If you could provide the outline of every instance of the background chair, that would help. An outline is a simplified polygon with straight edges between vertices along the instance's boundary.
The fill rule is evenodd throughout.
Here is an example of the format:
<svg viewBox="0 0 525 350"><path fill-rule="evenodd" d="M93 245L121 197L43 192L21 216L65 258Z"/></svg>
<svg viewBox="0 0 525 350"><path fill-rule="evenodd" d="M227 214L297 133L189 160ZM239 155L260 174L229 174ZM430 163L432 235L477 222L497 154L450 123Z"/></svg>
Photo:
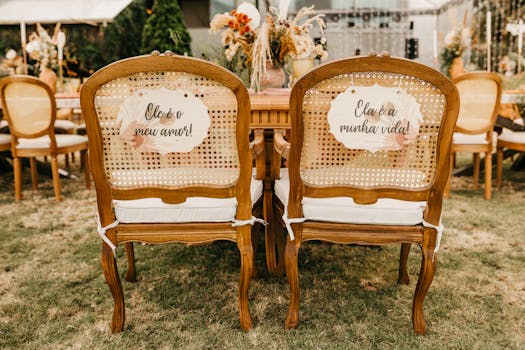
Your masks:
<svg viewBox="0 0 525 350"><path fill-rule="evenodd" d="M499 191L501 189L502 181L504 150L506 149L521 152L525 152L525 132L511 132L506 130L501 134L499 135L497 143L497 149L496 186Z"/></svg>
<svg viewBox="0 0 525 350"><path fill-rule="evenodd" d="M314 240L342 244L384 245L393 243L402 244L398 282L408 284L407 259L411 244L416 243L422 248L422 264L413 300L412 319L415 332L424 334L426 327L423 312L423 302L434 276L437 260L437 252L442 232L441 217L443 191L448 178L450 144L459 106L459 96L453 83L434 69L403 59L371 56L336 61L318 67L301 78L291 91L290 109L292 125L288 169L281 169L281 178L275 182L275 195L274 215L289 232L284 254L286 270L291 296L285 325L292 328L297 327L299 320L299 278L298 253L304 241ZM347 148L335 138L330 129L328 114L335 99L343 92L352 93L358 88L374 86L402 88L417 101L422 117L417 137L399 150L380 150L373 152L366 150L367 144ZM275 146L286 152L287 147L282 145ZM349 109L347 116L353 115L354 110ZM378 102L384 95L377 95Z"/></svg>
<svg viewBox="0 0 525 350"><path fill-rule="evenodd" d="M241 266L239 292L240 327L245 331L252 326L248 305L248 290L254 267L254 249L252 245L251 226L256 221L252 214L252 208L262 208L262 181L253 179L249 137L250 108L248 92L240 79L226 69L202 60L174 55L168 52L164 56L155 53L116 62L93 74L81 88L81 103L89 140L100 222L98 230L104 241L102 248L102 265L104 274L113 296L114 304L111 332L122 332L125 318L124 298L115 260L114 249L124 242L128 258L127 281L135 281L135 272L133 242L158 243L176 242L190 244L208 243L218 240L228 240L237 243L241 256ZM117 118L127 97L144 95L155 96L160 90L181 93L186 97L193 96L206 106L211 122L207 135L201 143L190 151L180 151L176 148L165 154L142 148L144 138L119 133L121 123ZM264 158L263 137L259 137L258 155Z"/></svg>
<svg viewBox="0 0 525 350"><path fill-rule="evenodd" d="M13 136L11 148L13 159L15 190L15 200L22 199L21 158L29 158L30 163L33 189L37 189L37 181L38 177L35 156L51 157L51 167L55 197L56 201L60 201L61 197L57 155L80 151L85 172L86 187L89 188L89 164L87 160L88 139L84 136L74 135L55 135L54 126L56 115L56 106L53 93L47 85L35 77L27 76L9 76L0 80L0 93L2 100L4 115L8 123L10 132Z"/></svg>
<svg viewBox="0 0 525 350"><path fill-rule="evenodd" d="M480 153L484 153L485 188L484 199L491 199L492 173L492 154L498 133L493 131L499 107L502 90L502 83L499 74L483 71L464 73L453 80L460 94L460 109L451 148L450 162L454 162L456 152L466 152L473 153L473 174L474 190L478 189L480 166ZM446 196L450 194L450 182L446 190Z"/></svg>

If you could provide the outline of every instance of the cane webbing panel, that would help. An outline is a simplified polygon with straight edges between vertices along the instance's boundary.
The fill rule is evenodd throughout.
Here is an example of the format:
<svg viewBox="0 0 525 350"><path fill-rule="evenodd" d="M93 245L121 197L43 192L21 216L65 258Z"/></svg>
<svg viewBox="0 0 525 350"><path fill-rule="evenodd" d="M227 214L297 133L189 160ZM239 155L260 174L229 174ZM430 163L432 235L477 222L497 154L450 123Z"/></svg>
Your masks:
<svg viewBox="0 0 525 350"><path fill-rule="evenodd" d="M491 119L497 104L498 90L498 84L493 79L473 78L459 81L456 84L461 99L460 108L456 125L464 129L478 131L482 129L492 129Z"/></svg>
<svg viewBox="0 0 525 350"><path fill-rule="evenodd" d="M182 72L150 72L134 74L114 80L103 85L97 92L95 99L95 108L100 123L104 153L104 167L108 180L113 186L121 188L143 186L176 187L192 185L233 185L239 176L239 163L236 140L237 101L232 91L211 79ZM202 100L208 109L211 122L207 138L189 153L169 153L163 156L159 153L145 152L138 151L124 142L119 135L119 126L116 121L119 109L125 98L142 89L157 89L163 87L167 89L188 91Z"/></svg>
<svg viewBox="0 0 525 350"><path fill-rule="evenodd" d="M382 72L357 72L350 74L341 74L320 82L306 92L303 103L304 138L301 165L301 178L306 185L315 186L330 186L345 185L361 187L398 187L408 189L418 189L426 186L433 180L436 164L436 152L439 129L446 105L445 97L439 90L427 82L414 77ZM401 87L414 97L421 106L421 112L423 116L417 139L399 151L378 151L374 153L367 150L355 149L348 149L331 135L327 119L330 103L350 86L370 86L376 83L385 87Z"/></svg>
<svg viewBox="0 0 525 350"><path fill-rule="evenodd" d="M51 100L45 88L37 85L25 82L11 82L4 90L8 113L15 131L28 135L39 133L48 128L51 122L52 113L51 112Z"/></svg>

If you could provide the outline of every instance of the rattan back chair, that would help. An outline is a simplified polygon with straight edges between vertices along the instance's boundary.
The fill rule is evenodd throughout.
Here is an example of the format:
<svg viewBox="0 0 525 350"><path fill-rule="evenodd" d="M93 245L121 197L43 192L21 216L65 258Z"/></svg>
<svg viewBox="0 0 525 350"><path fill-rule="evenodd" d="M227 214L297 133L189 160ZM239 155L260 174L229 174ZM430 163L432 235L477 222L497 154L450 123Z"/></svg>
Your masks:
<svg viewBox="0 0 525 350"><path fill-rule="evenodd" d="M288 232L284 258L291 296L285 326L296 328L299 321L299 293L298 254L303 242L313 240L342 244L382 245L396 243L402 245L399 272L399 282L408 284L407 259L411 244L416 242L422 250L421 270L414 297L412 320L416 333L424 333L426 327L423 315L423 301L433 279L437 260L436 256L442 231L441 218L443 191L448 178L450 142L459 107L458 93L452 82L440 73L426 66L403 59L372 55L335 61L318 67L301 78L292 89L290 103L292 129L287 170L281 168L281 178L275 182L276 199L274 212ZM416 112L420 114L419 130L411 135L411 143L402 137L391 139L380 136L381 128L391 122L386 114L359 111L338 109L344 118L361 117L368 127L375 125L378 133L366 142L347 146L336 139L329 121L331 111L335 111L335 103L342 94L354 94L369 88L399 94L418 106ZM396 149L375 149L371 145L377 142L400 142ZM391 102L403 108L395 96L383 104L389 111ZM373 93L372 102L382 102L380 91L377 96ZM357 106L364 107L359 101Z"/></svg>
<svg viewBox="0 0 525 350"><path fill-rule="evenodd" d="M473 154L473 180L474 190L478 189L480 166L480 153L484 153L484 177L485 183L484 190L484 199L491 199L492 175L492 155L497 137L494 126L498 113L502 89L502 81L497 73L482 71L476 71L463 74L453 79L460 95L460 107L459 114L452 143L450 161L454 164L456 152L467 152ZM450 181L446 189L446 196L450 191Z"/></svg>
<svg viewBox="0 0 525 350"><path fill-rule="evenodd" d="M0 80L0 92L4 114L8 122L9 129L12 136L11 148L13 159L15 190L15 199L19 201L22 197L22 171L21 158L29 158L31 170L33 189L37 189L37 178L36 157L50 157L54 191L56 201L61 201L61 195L57 155L80 151L85 173L86 187L90 188L89 171L89 165L87 158L88 139L84 136L76 135L55 135L54 126L56 115L56 105L55 98L49 86L37 78L29 76L9 76Z"/></svg>
<svg viewBox="0 0 525 350"><path fill-rule="evenodd" d="M503 133L498 136L497 145L497 155L496 178L496 188L501 191L503 170L504 150L508 150L520 152L525 152L525 131L518 132L514 132L505 130Z"/></svg>
<svg viewBox="0 0 525 350"><path fill-rule="evenodd" d="M115 260L115 249L120 244L125 244L128 258L127 281L135 281L133 242L202 244L220 240L229 240L237 243L241 256L239 295L240 324L243 330L249 329L252 324L248 308L248 290L254 266L254 257L251 236L251 225L256 221L252 213L252 207L261 206L262 182L254 179L252 173L249 137L250 103L247 90L240 79L224 68L203 60L166 53L162 55L155 53L123 60L108 65L91 76L81 89L81 104L88 134L93 176L96 188L99 220L98 230L104 241L102 245L102 268L114 299L114 307L111 331L117 333L122 331L125 317L124 298ZM210 120L209 128L195 147L182 150L176 144L179 139L175 138L167 145L173 149L163 153L153 147L156 139L137 132L133 125L131 130L122 132L123 120L119 118L120 112L126 109L143 116L146 112L127 100L131 96L153 96L160 93L181 94L196 101L200 107L205 106ZM157 126L168 125L170 116L165 113ZM190 109L187 120L193 121L197 112ZM179 107L173 105L173 113Z"/></svg>

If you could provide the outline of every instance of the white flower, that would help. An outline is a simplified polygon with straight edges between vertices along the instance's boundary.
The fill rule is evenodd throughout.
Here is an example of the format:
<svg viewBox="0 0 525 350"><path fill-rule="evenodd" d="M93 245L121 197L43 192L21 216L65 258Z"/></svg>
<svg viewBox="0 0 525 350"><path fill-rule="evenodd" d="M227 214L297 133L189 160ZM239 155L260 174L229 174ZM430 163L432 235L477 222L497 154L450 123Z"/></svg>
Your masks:
<svg viewBox="0 0 525 350"><path fill-rule="evenodd" d="M455 36L455 32L454 31L449 31L445 37L444 41L447 46L450 46L453 42Z"/></svg>
<svg viewBox="0 0 525 350"><path fill-rule="evenodd" d="M31 41L26 45L26 51L30 54L34 51L40 51L41 49L41 45L39 41L35 40Z"/></svg>
<svg viewBox="0 0 525 350"><path fill-rule="evenodd" d="M13 49L9 49L11 50L8 50L5 56L6 59L9 60L14 60L16 58L17 54L15 50Z"/></svg>
<svg viewBox="0 0 525 350"><path fill-rule="evenodd" d="M215 15L210 23L210 27L209 32L212 33L216 33L220 31L225 27L229 25L228 24L230 17L227 12L223 14L217 14Z"/></svg>
<svg viewBox="0 0 525 350"><path fill-rule="evenodd" d="M280 0L279 5L279 12L278 19L281 20L286 20L287 16L288 9L290 2L290 0Z"/></svg>
<svg viewBox="0 0 525 350"><path fill-rule="evenodd" d="M246 14L251 20L249 23L250 27L255 30L259 27L261 18L259 13L256 7L250 3L244 2L242 3L241 3L237 9L237 12L240 13Z"/></svg>

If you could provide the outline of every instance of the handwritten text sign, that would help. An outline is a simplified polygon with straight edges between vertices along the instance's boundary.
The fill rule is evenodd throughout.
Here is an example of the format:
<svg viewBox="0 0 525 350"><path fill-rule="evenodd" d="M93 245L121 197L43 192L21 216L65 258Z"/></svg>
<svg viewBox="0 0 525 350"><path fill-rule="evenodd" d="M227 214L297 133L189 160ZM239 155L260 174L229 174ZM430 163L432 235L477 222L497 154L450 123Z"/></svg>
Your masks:
<svg viewBox="0 0 525 350"><path fill-rule="evenodd" d="M206 138L210 124L210 119L207 108L201 100L195 97L189 92L178 90L169 90L165 88L146 90L140 90L127 97L121 106L116 120L120 125L119 133L126 143L141 152L157 152L163 155L172 152L189 152Z"/></svg>
<svg viewBox="0 0 525 350"><path fill-rule="evenodd" d="M344 92L338 95L331 104L327 117L331 132L337 140L344 144L346 148L359 149L364 149L374 152L381 150L398 150L413 141L417 137L422 116L419 104L414 97L408 94L404 89L396 87L383 87L376 84L369 87L350 87Z"/></svg>

